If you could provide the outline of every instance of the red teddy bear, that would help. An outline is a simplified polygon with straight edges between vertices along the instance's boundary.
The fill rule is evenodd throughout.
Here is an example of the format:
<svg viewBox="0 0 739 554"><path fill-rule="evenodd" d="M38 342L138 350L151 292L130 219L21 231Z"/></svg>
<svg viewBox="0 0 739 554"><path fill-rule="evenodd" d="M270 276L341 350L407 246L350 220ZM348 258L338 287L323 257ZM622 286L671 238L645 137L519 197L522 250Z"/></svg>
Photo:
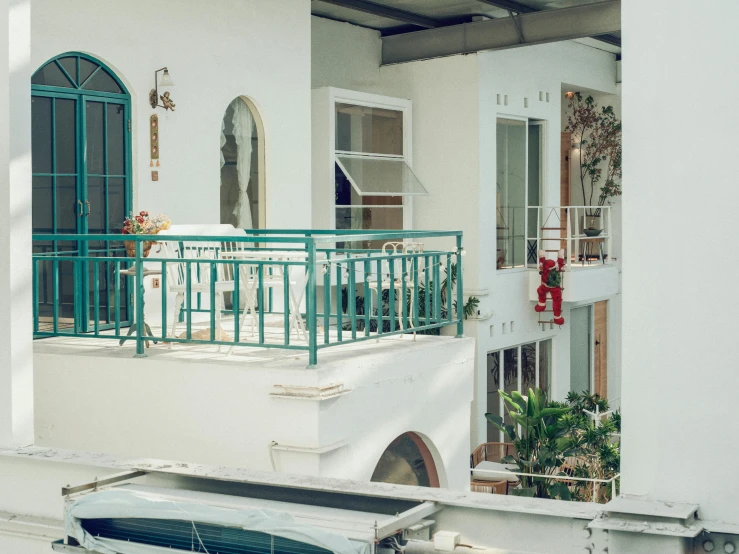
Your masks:
<svg viewBox="0 0 739 554"><path fill-rule="evenodd" d="M556 262L546 258L545 251L539 250L539 272L541 276L541 285L537 288L538 298L538 303L534 308L536 312L543 312L546 308L546 300L547 294L551 294L554 318L553 322L558 325L564 324L564 319L561 314L562 298L562 275L565 263L564 256L564 250L559 250Z"/></svg>

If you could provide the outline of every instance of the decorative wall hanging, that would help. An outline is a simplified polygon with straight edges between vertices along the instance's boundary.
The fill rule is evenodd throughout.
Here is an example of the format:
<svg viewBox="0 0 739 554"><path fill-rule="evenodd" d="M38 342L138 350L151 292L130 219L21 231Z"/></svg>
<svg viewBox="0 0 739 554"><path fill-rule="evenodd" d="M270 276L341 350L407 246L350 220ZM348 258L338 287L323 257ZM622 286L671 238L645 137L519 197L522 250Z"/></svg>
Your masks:
<svg viewBox="0 0 739 554"><path fill-rule="evenodd" d="M154 167L155 163L154 162L156 159L156 166L159 166L159 124L157 114L150 115L150 167Z"/></svg>
<svg viewBox="0 0 739 554"><path fill-rule="evenodd" d="M562 325L565 321L562 315L562 287L565 262L564 255L564 250L559 250L556 262L546 258L546 252L543 250L539 250L539 272L541 276L541 285L537 288L538 298L538 302L534 309L538 314L549 310L546 309L547 296L550 295L552 302L552 310L554 317L552 321L543 321L540 319L539 323L553 323L557 325Z"/></svg>
<svg viewBox="0 0 739 554"><path fill-rule="evenodd" d="M174 111L175 105L168 91L159 96L158 88L173 87L174 83L166 66L165 67L155 71L155 87L150 92L149 101L152 108L161 107L165 109ZM162 76L158 80L157 75L159 72L163 72ZM159 104L159 100L161 100L162 104Z"/></svg>

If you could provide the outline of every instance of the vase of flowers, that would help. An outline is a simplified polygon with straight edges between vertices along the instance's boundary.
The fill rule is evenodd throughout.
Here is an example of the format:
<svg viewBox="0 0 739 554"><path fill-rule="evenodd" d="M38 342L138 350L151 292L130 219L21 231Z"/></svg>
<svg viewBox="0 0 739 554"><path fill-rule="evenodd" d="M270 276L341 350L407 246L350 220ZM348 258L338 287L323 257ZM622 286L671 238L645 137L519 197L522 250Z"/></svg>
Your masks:
<svg viewBox="0 0 739 554"><path fill-rule="evenodd" d="M171 221L165 216L161 214L152 216L146 211L141 211L137 216L132 212L128 218L124 221L122 232L125 235L154 235L158 233L162 230L169 229L171 225ZM136 257L136 241L124 241L124 244L128 257ZM147 240L143 242L142 252L144 257L147 257L155 241L151 240Z"/></svg>

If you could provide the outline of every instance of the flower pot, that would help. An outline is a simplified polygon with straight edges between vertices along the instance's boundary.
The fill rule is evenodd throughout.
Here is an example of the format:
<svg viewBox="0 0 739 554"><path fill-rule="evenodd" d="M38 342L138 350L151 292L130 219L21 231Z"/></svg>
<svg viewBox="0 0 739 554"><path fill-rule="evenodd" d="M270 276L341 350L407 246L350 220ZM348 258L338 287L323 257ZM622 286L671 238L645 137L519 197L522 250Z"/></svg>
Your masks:
<svg viewBox="0 0 739 554"><path fill-rule="evenodd" d="M585 228L587 229L583 229L584 234L589 237L596 237L600 235L603 231L603 229Z"/></svg>
<svg viewBox="0 0 739 554"><path fill-rule="evenodd" d="M537 488L535 487L522 487L520 488L516 488L510 489L509 493L514 496L527 497L531 498L535 497L536 492Z"/></svg>
<svg viewBox="0 0 739 554"><path fill-rule="evenodd" d="M126 250L127 256L134 258L136 257L136 241L124 241L124 245ZM142 252L143 257L148 257L149 254L154 241L143 241Z"/></svg>

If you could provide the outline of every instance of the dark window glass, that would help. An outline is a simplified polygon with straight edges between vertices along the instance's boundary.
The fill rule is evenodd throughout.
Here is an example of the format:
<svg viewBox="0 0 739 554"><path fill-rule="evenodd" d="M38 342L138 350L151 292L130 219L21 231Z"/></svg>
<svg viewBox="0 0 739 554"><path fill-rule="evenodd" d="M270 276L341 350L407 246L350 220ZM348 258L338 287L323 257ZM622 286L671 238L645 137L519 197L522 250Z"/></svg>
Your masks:
<svg viewBox="0 0 739 554"><path fill-rule="evenodd" d="M371 481L414 486L431 486L427 468L424 461L423 455L415 442L407 432L397 438L390 444L381 457L373 473Z"/></svg>
<svg viewBox="0 0 739 554"><path fill-rule="evenodd" d="M99 102L94 102L88 101L86 104L87 158L87 170L88 174L104 174L104 104Z"/></svg>
<svg viewBox="0 0 739 554"><path fill-rule="evenodd" d="M521 367L522 377L521 394L527 395L529 389L537 389L536 378L536 343L535 343L521 345Z"/></svg>
<svg viewBox="0 0 739 554"><path fill-rule="evenodd" d="M55 107L56 123L55 127L56 139L56 173L76 173L76 116L75 111L76 101L69 99L55 99Z"/></svg>
<svg viewBox="0 0 739 554"><path fill-rule="evenodd" d="M32 97L32 169L33 173L52 173L52 127L51 123L52 103L52 99L43 97Z"/></svg>
<svg viewBox="0 0 739 554"><path fill-rule="evenodd" d="M124 185L125 181L123 178L108 178L108 192L107 196L108 208L108 233L118 233L121 229L126 216L125 203L125 189Z"/></svg>
<svg viewBox="0 0 739 554"><path fill-rule="evenodd" d="M79 211L81 208L77 200L76 185L76 178L72 177L56 177L56 195L57 227L56 232L61 233L72 234L77 232L77 222Z"/></svg>
<svg viewBox="0 0 739 554"><path fill-rule="evenodd" d="M81 58L80 61L80 73L79 82L81 86L99 66L96 64L85 59Z"/></svg>
<svg viewBox="0 0 739 554"><path fill-rule="evenodd" d="M501 407L502 400L499 394L500 384L500 352L493 352L487 354L487 381L488 385L487 394L487 412L500 416L502 416ZM505 442L499 429L488 423L488 442Z"/></svg>
<svg viewBox="0 0 739 554"><path fill-rule="evenodd" d="M74 84L65 76L60 68L55 62L51 62L36 72L32 78L32 84L70 88L74 88Z"/></svg>
<svg viewBox="0 0 739 554"><path fill-rule="evenodd" d="M108 159L108 169L107 173L110 175L124 175L125 173L125 120L125 115L124 106L120 104L109 104L107 106L107 137Z"/></svg>
<svg viewBox="0 0 739 554"><path fill-rule="evenodd" d="M106 207L105 196L105 178L99 177L88 177L87 184L87 197L89 204L85 206L85 211L87 217L88 232L91 234L104 234L106 230L105 227L106 220L105 213Z"/></svg>
<svg viewBox="0 0 739 554"><path fill-rule="evenodd" d="M66 57L58 60L60 64L75 83L79 82L78 81L77 70L77 57Z"/></svg>
<svg viewBox="0 0 739 554"><path fill-rule="evenodd" d="M124 93L112 77L105 71L102 69L96 72L86 83L83 88L89 90L113 93Z"/></svg>
<svg viewBox="0 0 739 554"><path fill-rule="evenodd" d="M514 391L518 391L518 347L504 350L504 361L503 365L504 373L504 390L507 394L511 394ZM504 420L506 424L515 425L513 419L508 415L508 411L506 410Z"/></svg>
<svg viewBox="0 0 739 554"><path fill-rule="evenodd" d="M52 177L44 177L34 176L32 180L32 185L33 189L32 196L32 225L34 233L53 233L53 200Z"/></svg>
<svg viewBox="0 0 739 554"><path fill-rule="evenodd" d="M547 393L548 400L553 398L550 390L551 374L551 350L552 340L548 339L540 342L539 349L539 388Z"/></svg>

